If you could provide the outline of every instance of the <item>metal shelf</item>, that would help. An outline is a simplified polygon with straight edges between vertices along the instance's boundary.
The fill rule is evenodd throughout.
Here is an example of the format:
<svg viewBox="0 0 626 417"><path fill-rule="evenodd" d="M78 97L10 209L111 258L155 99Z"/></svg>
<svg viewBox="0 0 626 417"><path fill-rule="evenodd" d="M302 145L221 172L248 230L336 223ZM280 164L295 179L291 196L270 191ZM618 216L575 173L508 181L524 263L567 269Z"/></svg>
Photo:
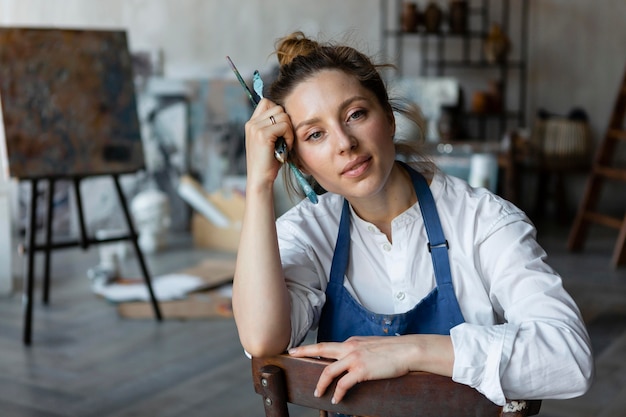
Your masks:
<svg viewBox="0 0 626 417"><path fill-rule="evenodd" d="M396 75L403 76L403 63L405 55L411 53L420 55L421 67L417 76L444 76L449 70L453 70L462 87L464 82L463 71L485 71L485 74L491 74L495 71L502 86L502 101L505 106L510 102L510 84L516 85L517 110L513 111L507 107L504 112L489 114L477 114L464 109L462 116L467 119L477 120L481 119L491 123L499 122L497 137L486 138L487 123L480 123L482 131L477 132L475 136L488 140L500 140L510 128L523 126L526 122L526 92L528 52L528 21L530 0L468 0L469 27L467 31L461 33L449 31L445 25L437 32L427 32L422 26L415 32L400 31L398 18L390 19L390 11L399 15L403 0L381 0L381 11L382 45L381 49L384 56L388 56L389 42L395 47ZM490 24L497 22L506 34L513 42L517 51L515 56L502 62L488 62L482 49L483 41L487 38ZM516 19L515 23L516 33L511 33L511 18ZM418 40L417 48L405 44ZM451 52L459 57L450 57ZM500 12L497 18L494 12Z"/></svg>

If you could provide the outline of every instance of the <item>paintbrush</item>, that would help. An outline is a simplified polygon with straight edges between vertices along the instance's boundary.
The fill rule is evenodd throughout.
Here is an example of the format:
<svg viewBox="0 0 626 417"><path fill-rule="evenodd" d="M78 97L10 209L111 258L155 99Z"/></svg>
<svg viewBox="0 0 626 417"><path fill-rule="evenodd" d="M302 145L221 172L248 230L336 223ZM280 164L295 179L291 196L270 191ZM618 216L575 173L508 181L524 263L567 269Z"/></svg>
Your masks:
<svg viewBox="0 0 626 417"><path fill-rule="evenodd" d="M287 152L286 143L283 137L279 137L276 142L275 149L275 158L282 163L287 162L298 183L307 197L312 203L317 204L318 200L317 195L299 169L291 162L286 160L287 158ZM226 56L227 59L231 68L254 106L256 108L258 101L253 95L229 56ZM253 78L253 87L257 95L261 98L263 98L263 82L258 71L255 71Z"/></svg>

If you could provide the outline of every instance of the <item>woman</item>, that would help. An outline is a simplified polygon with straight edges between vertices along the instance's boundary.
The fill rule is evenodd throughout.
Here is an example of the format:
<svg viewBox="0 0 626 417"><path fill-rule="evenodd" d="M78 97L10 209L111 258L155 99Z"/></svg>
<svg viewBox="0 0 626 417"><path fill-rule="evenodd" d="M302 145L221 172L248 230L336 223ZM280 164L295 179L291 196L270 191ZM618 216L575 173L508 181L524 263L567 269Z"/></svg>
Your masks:
<svg viewBox="0 0 626 417"><path fill-rule="evenodd" d="M247 172L246 206L234 282L234 311L242 345L253 357L276 354L286 351L295 356L318 356L337 359L324 370L314 395L322 395L332 380L341 375L332 398L333 404L341 400L348 389L360 381L396 377L411 371L425 371L452 377L455 381L472 386L499 405L507 398L541 399L567 398L583 394L590 385L593 369L589 338L576 305L562 287L561 279L544 261L546 254L535 240L536 231L528 218L516 207L484 189L474 189L461 180L444 175L403 144L393 143L396 129L394 112L407 112L391 103L377 67L364 55L350 47L319 43L297 32L277 42L280 71L267 99L261 101L246 126ZM274 159L274 144L279 136L287 140L290 160L326 191L315 205L305 199L275 222L272 189L281 165ZM309 330L318 328L318 345L299 346Z"/></svg>

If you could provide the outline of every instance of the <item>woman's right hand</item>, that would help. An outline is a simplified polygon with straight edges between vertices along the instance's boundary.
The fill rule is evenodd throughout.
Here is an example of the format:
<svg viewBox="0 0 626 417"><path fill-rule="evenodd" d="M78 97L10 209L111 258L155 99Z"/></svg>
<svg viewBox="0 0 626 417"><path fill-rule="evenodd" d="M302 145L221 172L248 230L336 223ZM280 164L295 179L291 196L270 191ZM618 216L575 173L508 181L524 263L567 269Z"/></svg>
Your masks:
<svg viewBox="0 0 626 417"><path fill-rule="evenodd" d="M293 142L293 128L289 117L282 107L267 99L262 99L253 113L250 119L245 125L246 147L247 179L248 187L254 187L265 188L273 185L281 164L274 156L275 144L279 137L283 137L289 150Z"/></svg>

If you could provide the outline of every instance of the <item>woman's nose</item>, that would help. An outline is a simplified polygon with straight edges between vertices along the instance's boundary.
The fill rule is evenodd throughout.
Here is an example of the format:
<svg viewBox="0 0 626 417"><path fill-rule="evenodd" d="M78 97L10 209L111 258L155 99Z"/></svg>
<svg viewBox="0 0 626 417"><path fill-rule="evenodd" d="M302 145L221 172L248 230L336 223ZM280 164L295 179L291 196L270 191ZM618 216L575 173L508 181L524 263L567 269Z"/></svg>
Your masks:
<svg viewBox="0 0 626 417"><path fill-rule="evenodd" d="M357 139L352 135L344 129L337 129L336 135L338 144L338 149L340 153L348 151L353 150L357 147L358 143Z"/></svg>

